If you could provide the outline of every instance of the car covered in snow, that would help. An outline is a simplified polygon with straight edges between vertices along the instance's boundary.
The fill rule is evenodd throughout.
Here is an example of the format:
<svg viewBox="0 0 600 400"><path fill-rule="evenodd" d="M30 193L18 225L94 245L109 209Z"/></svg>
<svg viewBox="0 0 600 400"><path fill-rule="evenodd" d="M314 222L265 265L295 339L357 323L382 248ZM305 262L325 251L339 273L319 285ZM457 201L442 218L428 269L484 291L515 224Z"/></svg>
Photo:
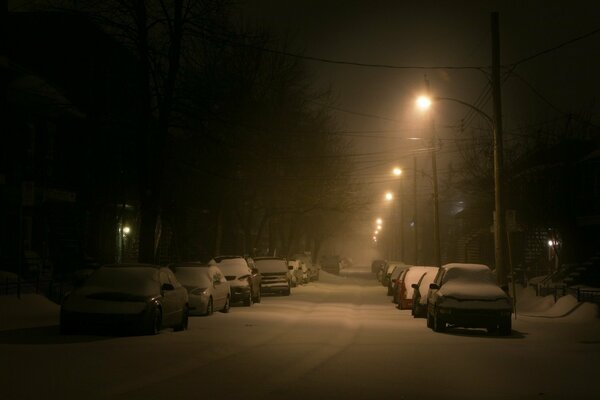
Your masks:
<svg viewBox="0 0 600 400"><path fill-rule="evenodd" d="M430 284L433 282L436 275L438 271L438 268L434 268L436 269L427 272L422 275L417 282L411 285L413 289L412 308L412 313L413 317L418 318L425 318L427 314L427 296L429 289Z"/></svg>
<svg viewBox="0 0 600 400"><path fill-rule="evenodd" d="M511 329L512 300L506 292L497 284L495 275L488 266L477 264L467 264L454 263L441 266L428 292L427 317L427 326L438 332L443 332L448 324L469 328L474 327L480 327L487 328L489 332L499 331L500 335L510 335Z"/></svg>
<svg viewBox="0 0 600 400"><path fill-rule="evenodd" d="M388 284L387 296L393 296L393 302L397 304L398 298L398 289L399 281L403 276L408 268L402 268L396 267L392 272L389 279Z"/></svg>
<svg viewBox="0 0 600 400"><path fill-rule="evenodd" d="M220 268L230 285L231 291L231 299L232 303L237 303L241 302L246 306L250 306L254 303L260 303L261 299L260 287L261 281L261 277L257 269L250 266L248 262L244 257L232 255L233 256L221 256L215 257L208 263L216 265Z"/></svg>
<svg viewBox="0 0 600 400"><path fill-rule="evenodd" d="M229 312L231 301L230 285L223 273L217 266L196 262L183 262L169 265L169 268L173 271L178 279L188 292L190 314L199 315L212 315L215 309L225 313Z"/></svg>
<svg viewBox="0 0 600 400"><path fill-rule="evenodd" d="M302 261L306 267L309 281L319 281L320 266L317 264L312 262L312 258L310 253L299 253L292 256L292 259L296 259Z"/></svg>
<svg viewBox="0 0 600 400"><path fill-rule="evenodd" d="M428 272L432 272L437 273L438 269L437 267L429 266L411 266L405 270L405 271L398 280L397 284L397 288L395 292L396 296L396 301L399 309L412 309L414 289L413 284L416 284L423 275Z"/></svg>
<svg viewBox="0 0 600 400"><path fill-rule="evenodd" d="M389 261L383 270L381 270L381 277L378 277L378 279L384 287L388 287L390 283L390 279L391 275L396 268L400 267L404 269L408 267L407 265L400 261Z"/></svg>
<svg viewBox="0 0 600 400"><path fill-rule="evenodd" d="M275 257L258 257L254 259L255 265L262 277L261 284L261 293L277 293L288 296L291 294L291 275L287 260L285 258Z"/></svg>
<svg viewBox="0 0 600 400"><path fill-rule="evenodd" d="M68 294L63 300L60 311L60 332L67 333L95 329L107 329L123 331L132 331L149 334L157 334L162 328L186 329L188 325L189 306L187 292L169 268L150 264L113 264L100 267L86 279L84 283Z"/></svg>
<svg viewBox="0 0 600 400"><path fill-rule="evenodd" d="M292 277L292 288L300 284L304 284L308 283L309 278L308 277L308 270L304 262L299 259L292 258L288 260L288 266L292 267L291 271Z"/></svg>

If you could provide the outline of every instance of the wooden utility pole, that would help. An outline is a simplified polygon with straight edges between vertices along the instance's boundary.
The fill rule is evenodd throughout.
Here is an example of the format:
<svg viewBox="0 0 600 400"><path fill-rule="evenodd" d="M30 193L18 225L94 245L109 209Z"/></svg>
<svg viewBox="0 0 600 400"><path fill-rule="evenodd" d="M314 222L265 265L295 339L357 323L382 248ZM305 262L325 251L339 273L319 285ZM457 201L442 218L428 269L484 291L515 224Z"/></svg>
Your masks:
<svg viewBox="0 0 600 400"><path fill-rule="evenodd" d="M419 265L419 258L418 254L419 250L418 237L418 213L417 190L417 158L416 154L413 158L413 197L414 213L413 218L414 240L414 251L415 265Z"/></svg>
<svg viewBox="0 0 600 400"><path fill-rule="evenodd" d="M495 265L498 283L503 287L507 285L507 277L505 261L505 248L506 230L505 211L503 195L503 151L502 128L501 88L500 71L500 50L499 27L499 20L497 12L492 12L491 17L492 57L492 81L493 103L494 148L494 177L495 199L494 235L495 245Z"/></svg>

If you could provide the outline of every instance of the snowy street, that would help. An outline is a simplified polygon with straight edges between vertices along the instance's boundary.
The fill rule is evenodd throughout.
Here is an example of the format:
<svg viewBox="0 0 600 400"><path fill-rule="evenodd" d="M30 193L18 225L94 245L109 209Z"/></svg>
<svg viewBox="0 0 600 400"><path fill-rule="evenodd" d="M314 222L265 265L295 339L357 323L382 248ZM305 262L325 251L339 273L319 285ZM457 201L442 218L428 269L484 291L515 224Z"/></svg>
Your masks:
<svg viewBox="0 0 600 400"><path fill-rule="evenodd" d="M234 306L228 314L217 313L208 317L191 317L188 331L176 333L166 329L156 336L61 336L58 332L58 307L39 296L29 295L20 300L13 296L0 296L0 398L5 399L247 399L545 399L588 398L597 391L598 366L600 362L600 320L594 316L595 306L585 304L564 317L554 318L547 299L523 299L523 309L513 322L513 333L508 337L489 335L483 330L450 329L445 333L435 333L426 327L425 319L414 319L408 310L396 310L385 290L367 271L356 268L339 277L322 273L321 281L294 288L290 297L264 296L262 302L251 307Z"/></svg>

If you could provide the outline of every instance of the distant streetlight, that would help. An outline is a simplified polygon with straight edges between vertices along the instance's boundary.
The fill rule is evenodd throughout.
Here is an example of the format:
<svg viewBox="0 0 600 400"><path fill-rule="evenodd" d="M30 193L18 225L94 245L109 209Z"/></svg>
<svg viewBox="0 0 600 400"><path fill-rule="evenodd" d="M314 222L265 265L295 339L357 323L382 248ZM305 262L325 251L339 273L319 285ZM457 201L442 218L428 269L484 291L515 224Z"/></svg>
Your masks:
<svg viewBox="0 0 600 400"><path fill-rule="evenodd" d="M394 168L392 172L394 176L400 176L402 174L402 170L400 168L396 167L397 168Z"/></svg>
<svg viewBox="0 0 600 400"><path fill-rule="evenodd" d="M386 192L385 195L385 200L388 201L392 201L394 197L393 193L391 192Z"/></svg>
<svg viewBox="0 0 600 400"><path fill-rule="evenodd" d="M382 225L382 221L383 222L381 218L377 218L376 220L376 224L378 225Z"/></svg>

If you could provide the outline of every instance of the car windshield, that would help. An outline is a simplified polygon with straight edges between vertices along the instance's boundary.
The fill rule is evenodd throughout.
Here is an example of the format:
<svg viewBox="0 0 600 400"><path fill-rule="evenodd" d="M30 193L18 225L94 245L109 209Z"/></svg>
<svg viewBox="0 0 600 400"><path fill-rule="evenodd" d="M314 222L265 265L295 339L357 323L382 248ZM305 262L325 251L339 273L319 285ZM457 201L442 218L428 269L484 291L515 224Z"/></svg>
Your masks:
<svg viewBox="0 0 600 400"><path fill-rule="evenodd" d="M225 276L236 276L238 277L250 274L247 263L243 258L233 258L231 259L225 259L217 264Z"/></svg>
<svg viewBox="0 0 600 400"><path fill-rule="evenodd" d="M101 267L89 277L85 283L85 287L92 288L101 291L128 293L136 295L152 295L160 292L156 269L148 267Z"/></svg>
<svg viewBox="0 0 600 400"><path fill-rule="evenodd" d="M177 269L175 275L182 285L187 286L193 286L202 288L206 288L212 285L212 283L207 268L199 267L181 267Z"/></svg>
<svg viewBox="0 0 600 400"><path fill-rule="evenodd" d="M265 259L263 260L254 260L257 267L261 273L288 272L287 264L285 260L277 259Z"/></svg>
<svg viewBox="0 0 600 400"><path fill-rule="evenodd" d="M443 283L446 283L450 281L463 281L483 283L496 284L496 280L491 270L487 269L479 269L461 268L459 267L450 269L446 272L443 278Z"/></svg>

